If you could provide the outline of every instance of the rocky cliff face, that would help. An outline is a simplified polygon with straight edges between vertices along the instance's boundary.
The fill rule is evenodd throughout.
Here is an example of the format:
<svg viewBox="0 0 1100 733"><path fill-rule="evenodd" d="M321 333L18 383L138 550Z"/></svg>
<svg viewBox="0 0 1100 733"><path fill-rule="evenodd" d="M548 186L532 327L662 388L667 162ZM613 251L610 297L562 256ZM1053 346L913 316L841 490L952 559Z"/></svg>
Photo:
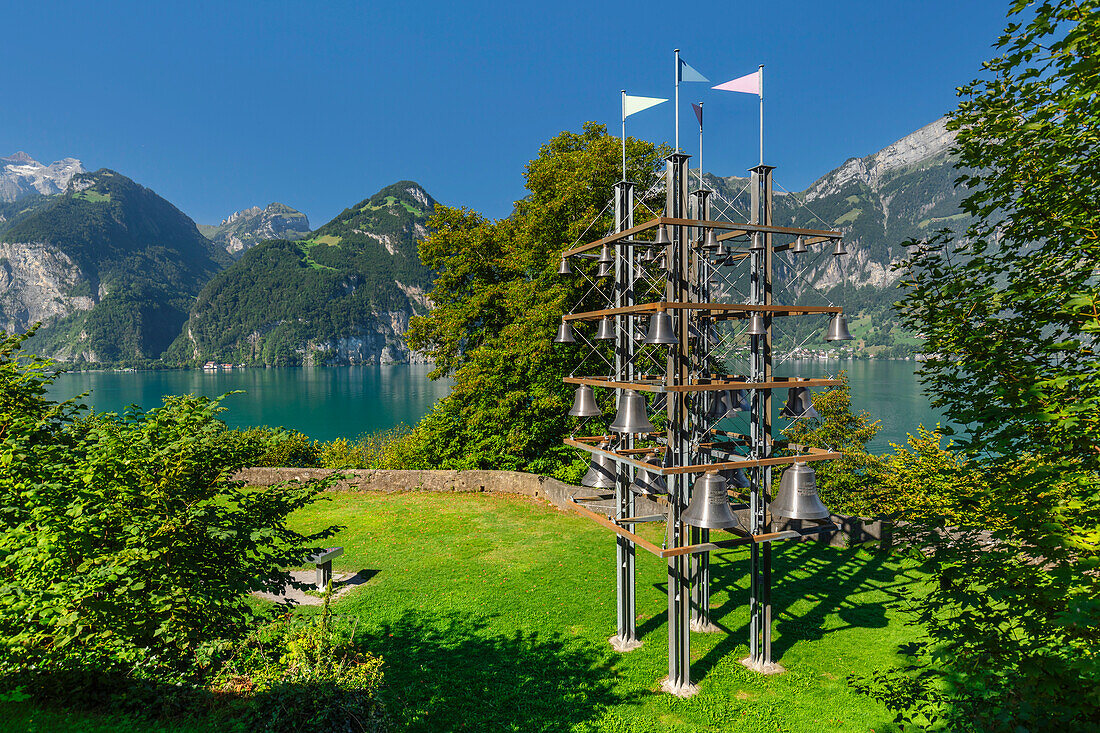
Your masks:
<svg viewBox="0 0 1100 733"><path fill-rule="evenodd" d="M20 151L8 157L0 157L0 202L13 202L32 194L55 195L65 191L74 175L86 172L81 162L74 158L66 158L47 165L40 163L24 152Z"/></svg>
<svg viewBox="0 0 1100 733"><path fill-rule="evenodd" d="M255 206L233 213L215 227L204 227L204 235L224 248L233 257L238 258L248 249L262 241L270 239L298 239L309 233L310 225L306 215L284 204L275 202L262 209Z"/></svg>

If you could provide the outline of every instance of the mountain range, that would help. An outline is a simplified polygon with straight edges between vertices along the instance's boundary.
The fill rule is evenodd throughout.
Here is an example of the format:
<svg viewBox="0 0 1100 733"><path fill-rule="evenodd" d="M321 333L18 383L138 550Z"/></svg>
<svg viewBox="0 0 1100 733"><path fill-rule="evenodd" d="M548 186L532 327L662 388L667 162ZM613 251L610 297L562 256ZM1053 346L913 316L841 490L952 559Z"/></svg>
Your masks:
<svg viewBox="0 0 1100 733"><path fill-rule="evenodd" d="M80 160L71 157L45 166L22 152L0 160L0 330L23 332L36 322L44 323L28 347L54 358L79 364L193 364L211 361L266 365L387 363L419 360L403 342L409 318L426 310L433 275L417 258L417 241L427 235L427 221L436 201L416 182L400 181L353 205L314 232L303 213L281 203L243 208L214 226L200 226L156 193L109 169L87 172ZM781 303L844 303L861 348L882 355L902 355L917 341L899 330L889 309L898 294L892 264L904 254L903 241L945 227L961 233L971 221L959 208L965 192L955 188L951 134L940 119L874 154L848 160L798 193L776 187L772 216L776 224L842 230L849 255L838 259L820 251L796 262L783 255L777 258L778 280L789 280ZM707 176L713 218L742 219L749 208L748 178Z"/></svg>

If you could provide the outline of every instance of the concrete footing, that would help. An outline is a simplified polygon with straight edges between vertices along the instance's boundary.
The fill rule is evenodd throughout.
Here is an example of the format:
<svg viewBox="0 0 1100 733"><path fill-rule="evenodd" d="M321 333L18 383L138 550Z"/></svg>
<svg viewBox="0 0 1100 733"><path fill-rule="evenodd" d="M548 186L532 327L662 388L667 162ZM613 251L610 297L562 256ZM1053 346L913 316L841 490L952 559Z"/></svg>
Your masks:
<svg viewBox="0 0 1100 733"><path fill-rule="evenodd" d="M668 677L661 679L660 685L661 691L681 698L690 698L699 693L699 687L691 683L684 685L674 686Z"/></svg>
<svg viewBox="0 0 1100 733"><path fill-rule="evenodd" d="M632 651L639 648L643 645L642 641L636 639L628 641L622 640L617 634L608 639L611 646L616 652L625 653Z"/></svg>
<svg viewBox="0 0 1100 733"><path fill-rule="evenodd" d="M763 663L753 663L749 657L741 660L742 664L749 669L764 675L769 675L780 674L786 671L782 666L777 663L773 662L765 664Z"/></svg>

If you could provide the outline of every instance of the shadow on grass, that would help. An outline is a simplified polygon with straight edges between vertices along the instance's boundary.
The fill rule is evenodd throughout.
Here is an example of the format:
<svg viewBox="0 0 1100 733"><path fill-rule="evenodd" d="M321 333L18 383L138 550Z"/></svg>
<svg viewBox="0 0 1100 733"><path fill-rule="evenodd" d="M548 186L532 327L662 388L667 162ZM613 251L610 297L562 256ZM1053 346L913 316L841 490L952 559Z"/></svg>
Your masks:
<svg viewBox="0 0 1100 733"><path fill-rule="evenodd" d="M585 640L561 635L519 632L504 636L489 628L489 618L411 611L394 622L369 633L360 642L384 660L385 690L382 695L392 718L401 729L413 731L559 731L598 717L607 706L625 702L612 692L613 671L610 652Z"/></svg>

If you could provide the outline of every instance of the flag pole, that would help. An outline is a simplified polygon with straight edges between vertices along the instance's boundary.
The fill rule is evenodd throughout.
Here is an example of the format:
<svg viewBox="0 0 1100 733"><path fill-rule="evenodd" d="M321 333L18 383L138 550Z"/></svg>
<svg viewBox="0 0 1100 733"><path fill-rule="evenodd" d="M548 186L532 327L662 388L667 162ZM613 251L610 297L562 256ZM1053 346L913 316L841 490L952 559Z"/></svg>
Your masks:
<svg viewBox="0 0 1100 733"><path fill-rule="evenodd" d="M675 128L675 151L680 152L679 137L679 113L678 115L679 99L680 65L679 56L680 48L675 49L675 96L674 106Z"/></svg>
<svg viewBox="0 0 1100 733"><path fill-rule="evenodd" d="M703 102L699 102L700 112L699 139L699 169L700 189L704 189L705 187L703 176L703 133L702 112Z"/></svg>
<svg viewBox="0 0 1100 733"><path fill-rule="evenodd" d="M622 118L622 166L623 176L622 180L626 182L626 143L625 128L626 112L625 108L626 104L626 91L624 88L621 92Z"/></svg>
<svg viewBox="0 0 1100 733"><path fill-rule="evenodd" d="M764 109L763 100L764 102L763 89L764 65L760 63L759 68L759 103L760 107L759 118L759 149L760 165L764 165Z"/></svg>

